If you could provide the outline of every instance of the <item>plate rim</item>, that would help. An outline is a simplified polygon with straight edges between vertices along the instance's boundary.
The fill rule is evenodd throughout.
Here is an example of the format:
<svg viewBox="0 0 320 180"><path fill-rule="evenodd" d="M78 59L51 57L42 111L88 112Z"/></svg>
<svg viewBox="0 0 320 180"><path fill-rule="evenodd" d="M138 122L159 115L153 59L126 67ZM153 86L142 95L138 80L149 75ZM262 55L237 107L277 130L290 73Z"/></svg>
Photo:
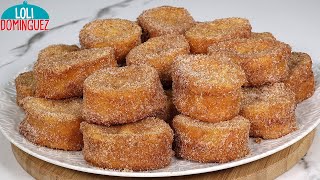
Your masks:
<svg viewBox="0 0 320 180"><path fill-rule="evenodd" d="M16 143L3 129L0 125L0 129L3 135L13 144L20 149L32 156L42 160L58 166L74 170L83 172L103 175L123 177L169 177L189 175L199 174L217 171L234 167L246 164L263 158L269 156L286 148L299 141L317 127L320 123L320 116L314 124L305 131L298 136L284 144L266 152L259 155L248 158L241 159L237 161L231 162L227 164L222 164L218 166L209 167L198 169L192 170L188 170L173 172L155 172L149 173L144 171L138 172L111 171L107 169L93 169L66 164L46 157L38 154Z"/></svg>

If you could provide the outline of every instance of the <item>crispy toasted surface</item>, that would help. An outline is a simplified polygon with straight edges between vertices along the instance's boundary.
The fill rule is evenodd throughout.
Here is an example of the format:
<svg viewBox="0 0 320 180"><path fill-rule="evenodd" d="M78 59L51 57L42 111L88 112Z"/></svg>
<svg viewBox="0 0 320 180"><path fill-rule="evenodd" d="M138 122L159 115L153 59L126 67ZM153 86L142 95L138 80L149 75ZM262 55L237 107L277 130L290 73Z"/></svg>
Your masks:
<svg viewBox="0 0 320 180"><path fill-rule="evenodd" d="M296 130L295 107L296 107L294 93L282 83L276 83L272 85L263 86L259 88L243 88L244 96L241 109L240 115L250 120L251 123L250 136L256 137L260 137L264 139L273 139L281 137L295 130Z"/></svg>
<svg viewBox="0 0 320 180"><path fill-rule="evenodd" d="M162 120L155 118L147 118L140 121L123 125L113 126L109 127L96 125L85 122L81 123L81 128L84 138L84 145L83 154L86 161L95 166L106 168L124 170L132 170L137 171L157 169L162 168L170 164L173 153L172 151L173 133L169 125Z"/></svg>
<svg viewBox="0 0 320 180"><path fill-rule="evenodd" d="M137 19L139 24L147 35L149 37L153 37L171 34L179 35L177 34L183 34L196 23L195 22L194 20L187 10L183 8L167 6L162 6L160 7L154 8L143 11L143 12Z"/></svg>
<svg viewBox="0 0 320 180"><path fill-rule="evenodd" d="M50 57L59 55L57 56L59 56L65 53L67 53L80 50L80 48L76 45L57 44L56 44L52 45L50 45L47 47L41 50L38 55L38 60L36 61L45 61Z"/></svg>
<svg viewBox="0 0 320 180"><path fill-rule="evenodd" d="M99 124L110 125L134 122L149 116L153 115L164 108L166 103L166 97L156 70L149 66L145 65L137 66L133 65L119 68L108 68L96 72L85 80L84 87L84 103L83 116L87 121Z"/></svg>
<svg viewBox="0 0 320 180"><path fill-rule="evenodd" d="M63 54L60 56L55 56L48 58L51 59L45 62L35 64L35 69L36 69L42 72L43 71L49 71L56 74L59 74L69 70L70 69L74 66L83 66L91 62L97 61L97 59L108 58L109 63L115 64L113 58L114 60L113 52L114 52L112 48L107 47L105 48L100 48L84 49L80 51L76 51L68 53Z"/></svg>
<svg viewBox="0 0 320 180"><path fill-rule="evenodd" d="M240 67L222 56L194 55L185 55L183 56L179 56L174 62L172 66L173 71L172 75L173 83L173 101L178 111L193 118L209 122L216 122L228 120L234 117L239 113L241 101L241 87L246 81L244 72Z"/></svg>
<svg viewBox="0 0 320 180"><path fill-rule="evenodd" d="M165 36L155 37L150 39L144 43L132 49L126 57L126 61L127 65L135 64L136 65L146 64L151 66L155 68L158 72L162 83L167 83L171 84L171 66L175 58L180 55L189 54L190 50L189 45L184 36L180 35L163 35Z"/></svg>
<svg viewBox="0 0 320 180"><path fill-rule="evenodd" d="M134 22L128 20L120 19L99 19L86 24L81 30L79 36L80 43L82 47L87 48L93 48L110 47L114 48L115 52L115 56L119 63L123 61L128 52L134 47L141 43L141 36L142 32L141 27Z"/></svg>
<svg viewBox="0 0 320 180"><path fill-rule="evenodd" d="M172 121L175 115L180 114L173 103L173 97L172 90L165 90L165 93L167 97L166 102L164 108L157 112L155 112L157 113L153 116L164 120L170 125L172 125Z"/></svg>
<svg viewBox="0 0 320 180"><path fill-rule="evenodd" d="M277 39L273 36L273 34L269 32L252 32L250 37L253 38L269 38L275 40Z"/></svg>
<svg viewBox="0 0 320 180"><path fill-rule="evenodd" d="M70 150L81 150L83 143L82 139L82 135L80 131L80 124L82 121L81 115L82 101L81 99L51 100L40 98L31 97L27 97L22 100L23 109L25 110L26 116L19 126L19 130L22 135L31 142L41 146L43 146L55 149Z"/></svg>
<svg viewBox="0 0 320 180"><path fill-rule="evenodd" d="M222 94L230 92L240 88L244 83L246 81L244 71L238 66L233 64L233 63L223 59L223 57L203 55L184 55L178 57L174 62L172 66L173 72L172 74L173 82L179 85L183 85L187 89L193 92L198 94L202 93L209 94Z"/></svg>
<svg viewBox="0 0 320 180"><path fill-rule="evenodd" d="M173 102L178 111L193 118L203 121L215 123L216 122L225 121L230 119L234 117L239 114L241 103L242 93L240 89L235 90L235 91L223 94L218 95L214 95L198 94L194 93L174 84L173 87Z"/></svg>
<svg viewBox="0 0 320 180"><path fill-rule="evenodd" d="M173 121L173 126L176 133L175 139L176 149L176 155L184 159L201 162L217 162L221 163L231 161L243 157L249 153L249 149L248 144L249 136L250 122L246 119L240 116L237 116L231 120L217 123L210 123L201 121L182 115L177 115Z"/></svg>
<svg viewBox="0 0 320 180"><path fill-rule="evenodd" d="M191 51L193 53L206 53L209 46L218 42L224 41L236 38L245 38L250 37L251 33L251 26L248 20L243 18L224 18L208 22L198 23L193 27L188 30L185 35L190 45Z"/></svg>
<svg viewBox="0 0 320 180"><path fill-rule="evenodd" d="M245 71L248 82L247 86L260 86L266 84L272 83L279 82L283 80L287 77L288 73L288 59L290 55L291 51L291 47L286 44L269 37L264 37L270 35L255 35L249 38L232 39L228 41L216 43L208 48L208 52L212 55L217 54L224 54L230 57L234 63L239 64L243 69Z"/></svg>
<svg viewBox="0 0 320 180"><path fill-rule="evenodd" d="M221 42L217 44L216 45L220 50L223 50L230 51L242 57L255 57L261 55L270 54L274 54L278 52L276 51L283 50L280 48L283 48L291 50L291 49L288 45L283 43L279 41L274 40L271 38L266 38L259 36L253 36L249 38L244 38L234 39L227 41ZM214 44L211 48L216 48Z"/></svg>
<svg viewBox="0 0 320 180"><path fill-rule="evenodd" d="M289 75L285 81L284 80L285 85L291 89L295 94L296 103L302 102L304 100L310 97L314 94L315 88L315 84L314 75L312 69L312 61L309 55L305 53L299 52L293 52L290 57L288 62L289 68Z"/></svg>
<svg viewBox="0 0 320 180"><path fill-rule="evenodd" d="M40 97L54 99L61 99L73 97L78 97L82 96L83 82L87 77L95 71L107 67L113 67L117 66L117 64L114 56L114 52L112 48L107 47L105 48L97 48L81 50L67 53L57 56L52 56L47 58L46 61L38 61L35 65L34 69L34 73L36 84L35 96Z"/></svg>
<svg viewBox="0 0 320 180"><path fill-rule="evenodd" d="M33 97L35 93L35 85L33 71L30 71L19 74L16 78L15 81L15 83L17 96L16 97L16 101L19 106L22 106L22 104L20 101L24 98L29 96Z"/></svg>

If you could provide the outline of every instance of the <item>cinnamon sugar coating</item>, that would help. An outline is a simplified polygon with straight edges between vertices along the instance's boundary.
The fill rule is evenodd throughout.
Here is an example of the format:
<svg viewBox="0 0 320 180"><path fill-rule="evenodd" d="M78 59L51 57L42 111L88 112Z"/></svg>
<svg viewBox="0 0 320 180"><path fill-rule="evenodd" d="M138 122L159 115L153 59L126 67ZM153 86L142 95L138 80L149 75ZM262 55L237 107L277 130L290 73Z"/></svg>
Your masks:
<svg viewBox="0 0 320 180"><path fill-rule="evenodd" d="M277 39L273 36L273 34L269 32L268 32L252 32L250 38L269 38L275 40Z"/></svg>
<svg viewBox="0 0 320 180"><path fill-rule="evenodd" d="M48 58L54 56L59 56L65 53L67 53L77 51L81 49L76 45L57 44L52 44L54 45L50 45L43 49L39 52L37 61L46 61L47 59Z"/></svg>
<svg viewBox="0 0 320 180"><path fill-rule="evenodd" d="M61 99L73 97L81 97L82 95L83 83L86 78L95 71L107 67L113 67L118 66L114 57L114 52L112 48L107 47L105 48L98 48L88 49L76 51L71 52L60 55L48 57L43 61L41 60L36 62L34 69L34 75L36 83L36 87L35 94L38 97L42 97L52 99Z"/></svg>
<svg viewBox="0 0 320 180"><path fill-rule="evenodd" d="M215 95L197 94L193 92L183 88L179 86L174 85L173 87L174 103L178 111L193 118L196 118L202 121L210 122L214 123L228 120L234 117L239 114L241 104L242 94L240 88L232 92L227 93L220 95Z"/></svg>
<svg viewBox="0 0 320 180"><path fill-rule="evenodd" d="M165 35L172 34L176 35L183 34L189 29L193 26L195 25L195 21L186 9L178 7L164 6L160 6L162 7L158 7L146 10L137 18L139 24L143 29L143 30L147 37L155 37Z"/></svg>
<svg viewBox="0 0 320 180"><path fill-rule="evenodd" d="M240 67L225 59L219 57L204 55L186 55L184 56L179 56L175 61L172 67L173 69L173 101L178 111L193 118L209 122L216 122L228 120L234 117L239 113L242 94L241 87L245 82L245 75Z"/></svg>
<svg viewBox="0 0 320 180"><path fill-rule="evenodd" d="M29 72L25 72L18 75L15 80L16 94L16 101L19 106L22 106L22 104L20 101L24 98L29 96L33 97L35 93L35 87L34 76L32 71L27 71Z"/></svg>
<svg viewBox="0 0 320 180"><path fill-rule="evenodd" d="M165 93L167 97L166 103L164 107L164 108L157 112L155 112L157 113L153 116L164 120L170 125L172 125L172 121L175 115L180 114L173 103L173 97L172 90L165 90Z"/></svg>
<svg viewBox="0 0 320 180"><path fill-rule="evenodd" d="M125 57L130 50L141 43L141 36L142 32L141 27L134 22L128 20L122 19L99 19L86 24L81 30L79 36L80 43L82 47L87 48L93 48L110 47L114 48L115 52L115 56L119 64L124 63Z"/></svg>
<svg viewBox="0 0 320 180"><path fill-rule="evenodd" d="M84 145L83 154L86 161L95 166L111 169L141 171L145 170L160 169L170 164L173 154L172 148L173 136L173 132L168 124L167 124L162 120L155 118L147 118L137 122L115 126L108 127L92 124L85 122L81 123L81 128L84 138Z"/></svg>
<svg viewBox="0 0 320 180"><path fill-rule="evenodd" d="M250 37L251 33L251 26L248 20L243 18L224 18L208 22L198 23L193 27L188 30L185 35L190 45L191 52L196 54L201 53L206 54L209 46L219 42L228 40L236 38L245 38Z"/></svg>
<svg viewBox="0 0 320 180"><path fill-rule="evenodd" d="M117 68L107 68L96 72L85 80L84 87L84 103L83 116L85 120L92 123L101 124L108 126L114 124L120 124L134 122L147 117L152 116L163 109L166 105L166 97L156 70L149 66L145 65L137 66L133 65Z"/></svg>
<svg viewBox="0 0 320 180"><path fill-rule="evenodd" d="M182 85L189 90L195 93L200 94L200 93L214 95L218 94L222 94L230 92L240 88L244 84L246 80L244 72L240 67L224 57L220 56L214 56L204 55L198 54L200 55L186 55L178 56L174 62L172 66L172 75L173 81L177 84Z"/></svg>
<svg viewBox="0 0 320 180"><path fill-rule="evenodd" d="M204 122L182 115L177 115L173 121L173 126L176 133L175 139L176 147L176 155L184 159L200 162L216 162L220 163L227 162L246 156L249 152L249 145L248 147L249 136L250 122L246 119L240 116L237 116L230 120L217 123L212 123Z"/></svg>
<svg viewBox="0 0 320 180"><path fill-rule="evenodd" d="M209 54L223 54L229 56L233 61L235 63L239 64L243 69L245 71L248 82L247 86L259 86L271 83L279 82L283 80L287 77L288 73L288 59L291 53L291 48L288 44L283 43L265 35L254 35L253 37L247 38L234 39L214 44L208 48Z"/></svg>
<svg viewBox="0 0 320 180"><path fill-rule="evenodd" d="M73 151L81 150L83 145L82 135L80 131L80 124L82 121L81 115L82 101L81 99L51 100L40 98L31 97L27 97L22 100L23 109L25 110L26 116L24 120L20 123L19 128L19 132L28 140L38 145L43 146L54 149L68 150Z"/></svg>
<svg viewBox="0 0 320 180"><path fill-rule="evenodd" d="M312 69L312 61L309 55L305 53L299 52L293 52L290 57L288 62L289 68L289 75L284 82L286 86L290 88L295 94L296 103L302 102L303 100L307 99L313 95L315 90L315 84L314 75Z"/></svg>
<svg viewBox="0 0 320 180"><path fill-rule="evenodd" d="M127 65L135 64L136 65L146 64L151 66L155 68L159 73L160 79L163 84L171 84L171 66L175 58L180 55L189 54L190 50L189 45L184 36L180 35L166 35L164 36L156 37L152 38L140 45L132 49L126 57L126 61Z"/></svg>
<svg viewBox="0 0 320 180"><path fill-rule="evenodd" d="M264 139L273 139L281 137L297 129L295 115L295 96L293 92L282 83L276 83L272 85L263 86L258 88L243 88L244 96L241 109L240 114L241 115L249 120L251 124L250 132L250 136L255 137L260 137Z"/></svg>

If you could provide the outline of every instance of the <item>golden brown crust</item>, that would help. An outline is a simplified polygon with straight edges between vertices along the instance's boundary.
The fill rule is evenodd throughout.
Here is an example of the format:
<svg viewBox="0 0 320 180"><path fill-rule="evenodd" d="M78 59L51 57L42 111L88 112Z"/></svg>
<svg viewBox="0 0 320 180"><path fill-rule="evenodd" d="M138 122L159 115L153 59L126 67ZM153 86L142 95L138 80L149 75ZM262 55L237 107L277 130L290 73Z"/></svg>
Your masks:
<svg viewBox="0 0 320 180"><path fill-rule="evenodd" d="M183 8L167 6L162 6L160 7L154 8L143 11L143 13L138 17L138 21L139 25L143 28L143 30L147 37L155 37L165 35L172 34L176 35L183 34L196 23L195 22L194 20L187 10Z"/></svg>
<svg viewBox="0 0 320 180"><path fill-rule="evenodd" d="M287 119L285 123L279 123L279 121L274 122L270 123L273 125L266 125L266 123L261 121L259 121L252 123L250 132L250 136L253 137L260 137L263 139L274 139L279 138L288 134L296 130L297 128L296 119L294 118L290 119ZM252 122L254 121L249 121Z"/></svg>
<svg viewBox="0 0 320 180"><path fill-rule="evenodd" d="M184 89L175 85L174 86L173 91L174 99L174 103L178 111L193 118L208 122L212 122L212 123L216 122L225 121L230 119L234 117L238 114L240 110L242 94L240 89L236 90L232 92L221 95L213 96L215 95L196 94L190 91Z"/></svg>
<svg viewBox="0 0 320 180"><path fill-rule="evenodd" d="M146 64L151 66L155 68L158 72L161 80L163 84L171 84L171 66L175 58L180 55L189 54L190 50L189 45L184 36L180 35L164 35L166 36L155 37L150 39L144 43L132 49L127 55L126 60L127 65L133 65L131 64L137 65Z"/></svg>
<svg viewBox="0 0 320 180"><path fill-rule="evenodd" d="M162 168L170 164L173 154L172 150L173 132L170 127L162 120L155 118L146 118L146 119L133 123L122 125L109 127L96 125L85 122L81 123L81 128L84 138L84 145L83 154L86 161L95 166L106 168L122 170L128 170L139 171L157 169Z"/></svg>
<svg viewBox="0 0 320 180"><path fill-rule="evenodd" d="M55 100L51 100L31 97L27 97L22 100L23 107L26 113L26 118L20 123L19 130L22 135L31 142L41 146L43 146L55 149L67 150L74 151L81 150L83 145L82 135L80 131L80 123L82 122L81 113L82 99Z"/></svg>
<svg viewBox="0 0 320 180"><path fill-rule="evenodd" d="M67 53L80 50L80 48L76 45L57 44L56 44L52 45L50 45L43 49L39 52L37 61L45 61L50 57L55 56L59 56L65 53Z"/></svg>
<svg viewBox="0 0 320 180"><path fill-rule="evenodd" d="M303 100L307 99L313 95L315 90L315 82L313 73L312 68L312 61L309 55L305 53L299 52L293 52L288 62L289 68L289 75L285 81L284 80L285 85L291 89L295 94L296 103L302 102Z"/></svg>
<svg viewBox="0 0 320 180"><path fill-rule="evenodd" d="M224 41L236 38L245 38L250 37L251 33L251 26L248 20L243 18L224 18L208 22L198 23L193 27L188 30L185 35L190 45L191 51L193 53L201 53L206 54L209 46L214 44L218 42Z"/></svg>
<svg viewBox="0 0 320 180"><path fill-rule="evenodd" d="M61 99L73 97L81 97L82 95L83 83L86 78L95 71L107 67L113 67L117 66L114 56L112 48L107 47L105 48L98 48L88 49L66 53L62 54L63 55L49 57L44 61L38 61L35 65L34 69L34 73L36 84L35 96L42 97L52 99Z"/></svg>
<svg viewBox="0 0 320 180"><path fill-rule="evenodd" d="M246 119L240 116L237 116L231 120L217 123L213 123L203 122L183 115L179 115L174 118L173 122L173 126L176 134L175 138L176 148L176 155L181 158L199 162L216 162L220 163L227 162L243 157L249 153L249 149L248 145L249 137L250 122Z"/></svg>
<svg viewBox="0 0 320 180"><path fill-rule="evenodd" d="M277 39L273 36L273 34L269 32L258 32L260 33L256 32L252 32L250 38L269 38L275 40Z"/></svg>
<svg viewBox="0 0 320 180"><path fill-rule="evenodd" d="M174 103L178 111L193 118L209 122L216 122L228 120L234 117L239 113L241 101L241 87L245 81L245 75L241 68L226 59L221 59L223 57L203 55L189 55L187 56L179 56L175 61L172 67L173 69L173 97Z"/></svg>
<svg viewBox="0 0 320 180"><path fill-rule="evenodd" d="M297 129L296 125L295 112L295 100L294 93L282 83L276 83L272 85L264 86L257 88L244 88L244 97L242 103L242 107L240 113L242 116L250 120L251 123L250 136L255 137L260 137L264 139L273 139L281 137Z"/></svg>
<svg viewBox="0 0 320 180"><path fill-rule="evenodd" d="M33 97L35 93L35 87L34 76L32 71L27 71L29 72L26 72L19 74L15 80L16 92L17 96L16 97L16 101L19 106L22 106L22 104L20 101L24 98L29 96Z"/></svg>
<svg viewBox="0 0 320 180"><path fill-rule="evenodd" d="M244 72L239 66L231 62L223 56L212 56L199 54L197 55L186 55L178 56L174 62L172 66L172 78L175 83L181 85L187 89L197 94L203 94L212 95L223 94L228 93L240 88L246 80Z"/></svg>
<svg viewBox="0 0 320 180"><path fill-rule="evenodd" d="M22 105L19 101L28 96L35 96L35 88L36 84L34 76L34 74L31 70L30 72L23 73L18 76L15 81L17 94L17 103L19 106L23 106ZM55 56L60 56L67 53L77 51L81 49L77 46L75 45L57 44L53 44L55 45L50 45L40 51L38 55L37 63L40 63L40 61L47 61L51 59Z"/></svg>
<svg viewBox="0 0 320 180"><path fill-rule="evenodd" d="M89 122L107 125L128 123L137 121L146 117L154 115L165 107L166 102L166 98L156 70L149 66L145 65L137 66L133 65L119 68L108 68L96 72L85 80L84 87L84 102L83 117Z"/></svg>
<svg viewBox="0 0 320 180"><path fill-rule="evenodd" d="M121 63L124 61L125 57L130 50L141 43L141 36L142 32L141 27L134 22L128 20L120 19L100 19L91 22L85 25L81 30L79 36L80 43L82 47L87 48L93 48L110 47L114 48L115 52L115 56L118 62Z"/></svg>
<svg viewBox="0 0 320 180"><path fill-rule="evenodd" d="M247 86L259 86L271 83L279 82L283 80L287 77L288 73L288 59L291 53L291 47L286 44L269 37L269 38L262 35L257 35L249 38L233 39L228 41L217 43L209 47L208 50L209 54L213 55L216 54L223 54L229 56L233 62L239 64L243 69L245 71L248 82Z"/></svg>
<svg viewBox="0 0 320 180"><path fill-rule="evenodd" d="M165 90L165 93L167 97L166 103L164 107L164 108L157 112L155 112L157 113L153 116L164 120L171 125L172 125L172 121L174 116L175 116L179 113L174 104L173 103L173 97L172 90Z"/></svg>

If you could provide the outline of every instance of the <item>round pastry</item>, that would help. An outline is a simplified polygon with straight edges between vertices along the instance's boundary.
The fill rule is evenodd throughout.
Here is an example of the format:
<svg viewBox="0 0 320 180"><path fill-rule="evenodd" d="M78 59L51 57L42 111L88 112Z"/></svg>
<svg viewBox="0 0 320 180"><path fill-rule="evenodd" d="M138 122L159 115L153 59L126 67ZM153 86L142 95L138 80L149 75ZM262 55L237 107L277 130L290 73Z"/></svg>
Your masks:
<svg viewBox="0 0 320 180"><path fill-rule="evenodd" d="M293 52L288 62L289 68L289 75L285 81L284 80L285 85L291 89L295 94L296 103L302 102L304 100L310 97L314 94L315 88L315 82L313 73L312 68L312 61L309 55L305 53L299 52Z"/></svg>
<svg viewBox="0 0 320 180"><path fill-rule="evenodd" d="M137 122L115 126L108 127L92 124L85 122L81 123L81 130L83 134L84 143L83 154L86 161L95 166L112 169L140 171L146 170L159 169L164 167L170 164L173 154L172 148L173 136L173 132L168 124L167 124L162 120L155 118L150 118L150 117Z"/></svg>
<svg viewBox="0 0 320 180"><path fill-rule="evenodd" d="M65 53L67 53L80 50L80 48L76 45L57 44L56 44L52 45L50 45L47 47L43 49L39 52L37 61L43 61L47 60L47 58L54 56L59 56Z"/></svg>
<svg viewBox="0 0 320 180"><path fill-rule="evenodd" d="M139 24L142 28L147 37L153 37L171 34L179 35L177 34L183 34L196 23L195 22L194 20L187 10L183 8L167 6L160 6L162 7L152 8L154 9L149 9L143 12L137 19Z"/></svg>
<svg viewBox="0 0 320 180"><path fill-rule="evenodd" d="M288 59L291 53L291 47L284 43L278 41L272 38L266 38L265 35L255 35L249 38L233 39L228 41L217 43L209 47L208 51L210 55L223 53L228 55L232 60L235 63L239 64L243 69L245 71L248 82L247 86L259 86L271 83L279 82L283 80L287 77L288 73Z"/></svg>
<svg viewBox="0 0 320 180"><path fill-rule="evenodd" d="M81 150L83 145L82 135L80 131L80 124L82 121L81 115L82 101L81 99L53 100L31 97L27 97L22 100L23 109L25 110L26 116L24 120L20 123L19 130L22 135L28 140L38 145L47 147L49 148L65 150L76 151Z"/></svg>
<svg viewBox="0 0 320 180"><path fill-rule="evenodd" d="M19 106L23 106L22 105L20 101L24 98L29 96L33 97L35 93L35 85L33 73L32 71L27 71L29 72L26 72L19 74L15 80L16 94L16 101Z"/></svg>
<svg viewBox="0 0 320 180"><path fill-rule="evenodd" d="M250 37L251 33L251 25L247 19L239 18L225 18L207 22L199 23L188 30L185 35L190 45L191 53L201 53L206 54L209 46L214 44L218 42L224 41L236 38L245 38Z"/></svg>
<svg viewBox="0 0 320 180"><path fill-rule="evenodd" d="M230 120L216 123L211 123L200 121L183 115L179 115L174 118L173 123L173 127L176 134L175 139L175 145L176 155L184 159L200 162L215 162L219 163L228 162L245 156L249 153L249 149L248 145L249 137L250 122L246 119L240 116L237 116Z"/></svg>
<svg viewBox="0 0 320 180"><path fill-rule="evenodd" d="M155 114L161 110L166 106L166 98L156 70L149 66L145 65L137 66L134 65L117 68L107 68L96 72L85 80L84 85L84 92L83 96L84 100L83 116L86 121L97 124L102 124L107 126L115 124L120 124L134 122Z"/></svg>
<svg viewBox="0 0 320 180"><path fill-rule="evenodd" d="M276 83L272 85L263 86L258 88L243 88L244 96L240 113L242 116L250 120L251 125L250 132L250 136L255 137L259 137L265 139L273 139L281 137L295 130L296 130L295 107L295 96L293 92L282 83Z"/></svg>
<svg viewBox="0 0 320 180"><path fill-rule="evenodd" d="M151 66L155 68L158 72L160 77L161 82L165 85L171 85L171 66L173 61L176 57L180 55L189 54L189 45L184 36L180 35L164 35L166 36L155 37L150 39L146 42L132 49L126 57L126 61L127 65L135 64L136 65L146 64Z"/></svg>
<svg viewBox="0 0 320 180"><path fill-rule="evenodd" d="M130 50L134 47L141 43L141 36L142 32L141 27L134 22L128 20L120 19L99 19L86 24L81 30L79 36L80 43L82 47L87 48L91 48L110 47L114 48L115 52L115 56L118 62L121 63L125 60L125 57Z"/></svg>
<svg viewBox="0 0 320 180"><path fill-rule="evenodd" d="M174 103L178 111L193 118L210 122L216 122L228 120L234 117L239 113L242 94L241 87L245 81L245 75L242 69L238 66L229 61L226 60L219 57L204 55L183 55L185 56L180 56L174 61L172 74L173 84L173 95Z"/></svg>
<svg viewBox="0 0 320 180"><path fill-rule="evenodd" d="M98 48L88 49L76 51L71 52L60 55L48 57L44 60L39 59L35 65L34 70L34 76L36 84L35 93L36 96L45 98L54 99L63 99L73 97L81 97L82 95L83 83L86 78L95 71L107 67L113 67L118 66L114 57L114 52L112 48L107 47L105 48Z"/></svg>

